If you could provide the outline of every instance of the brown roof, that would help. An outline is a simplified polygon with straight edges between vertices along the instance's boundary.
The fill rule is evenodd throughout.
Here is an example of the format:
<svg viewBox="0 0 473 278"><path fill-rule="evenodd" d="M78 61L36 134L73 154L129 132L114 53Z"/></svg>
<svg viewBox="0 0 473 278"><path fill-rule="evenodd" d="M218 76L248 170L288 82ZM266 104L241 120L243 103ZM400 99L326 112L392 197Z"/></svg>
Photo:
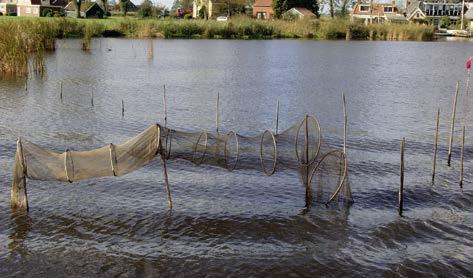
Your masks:
<svg viewBox="0 0 473 278"><path fill-rule="evenodd" d="M272 0L255 0L255 3L254 1L253 7L272 7Z"/></svg>
<svg viewBox="0 0 473 278"><path fill-rule="evenodd" d="M315 14L311 12L311 11L306 8L300 7L294 7L293 9L297 10L298 12L304 16L314 16Z"/></svg>

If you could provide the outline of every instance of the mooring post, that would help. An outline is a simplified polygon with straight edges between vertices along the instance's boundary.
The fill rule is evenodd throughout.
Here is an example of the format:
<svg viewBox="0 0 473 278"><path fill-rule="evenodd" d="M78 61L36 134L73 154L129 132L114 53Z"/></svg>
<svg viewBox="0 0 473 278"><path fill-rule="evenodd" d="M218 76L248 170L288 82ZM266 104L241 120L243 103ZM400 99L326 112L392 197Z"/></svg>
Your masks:
<svg viewBox="0 0 473 278"><path fill-rule="evenodd" d="M432 179L432 184L434 184L436 168L437 153L438 147L438 138L439 126L440 108L438 108L437 112L436 125L436 129L434 142L433 159Z"/></svg>
<svg viewBox="0 0 473 278"><path fill-rule="evenodd" d="M459 92L459 87L460 83L461 82L457 81L456 88L455 96L454 96L452 112L451 123L451 127L449 140L448 157L447 163L449 167L451 164L451 157L452 153L453 137L454 130L456 111L456 105Z"/></svg>
<svg viewBox="0 0 473 278"><path fill-rule="evenodd" d="M25 83L25 91L29 90L28 89L28 76L26 76Z"/></svg>
<svg viewBox="0 0 473 278"><path fill-rule="evenodd" d="M462 137L461 154L461 158L460 175L460 179L459 184L462 189L463 187L464 169L464 153L465 135L465 126L463 126L462 133Z"/></svg>
<svg viewBox="0 0 473 278"><path fill-rule="evenodd" d="M122 117L123 119L125 112L124 101L122 98Z"/></svg>
<svg viewBox="0 0 473 278"><path fill-rule="evenodd" d="M405 138L403 138L401 142L400 151L400 161L401 159L400 166L400 185L398 195L398 211L400 216L402 216L403 212L403 203L404 199L403 199L404 179L404 154L405 142Z"/></svg>
<svg viewBox="0 0 473 278"><path fill-rule="evenodd" d="M164 126L167 127L167 111L166 94L166 87L164 83L163 88L163 96L164 112Z"/></svg>
<svg viewBox="0 0 473 278"><path fill-rule="evenodd" d="M279 117L279 112L280 104L278 99L277 103L276 118L275 134L277 137L278 133Z"/></svg>

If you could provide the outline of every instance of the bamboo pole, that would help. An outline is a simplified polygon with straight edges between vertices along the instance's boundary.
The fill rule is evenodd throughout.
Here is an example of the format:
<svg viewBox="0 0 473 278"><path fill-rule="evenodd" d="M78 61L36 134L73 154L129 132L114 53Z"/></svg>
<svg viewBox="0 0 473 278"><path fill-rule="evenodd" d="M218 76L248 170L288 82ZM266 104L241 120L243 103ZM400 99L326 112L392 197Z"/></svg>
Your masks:
<svg viewBox="0 0 473 278"><path fill-rule="evenodd" d="M61 80L60 85L60 98L62 104L63 101L63 83Z"/></svg>
<svg viewBox="0 0 473 278"><path fill-rule="evenodd" d="M162 158L164 177L165 189L166 189L168 205L169 209L172 209L172 205L173 206L171 193L169 185L167 169L165 155L163 154L161 154L161 160Z"/></svg>
<svg viewBox="0 0 473 278"><path fill-rule="evenodd" d="M122 98L122 119L124 117L125 113L124 101Z"/></svg>
<svg viewBox="0 0 473 278"><path fill-rule="evenodd" d="M166 88L164 84L163 86L163 95L164 111L164 122L166 128L167 126L167 110L166 93Z"/></svg>
<svg viewBox="0 0 473 278"><path fill-rule="evenodd" d="M92 86L91 91L91 106L94 107L94 89Z"/></svg>
<svg viewBox="0 0 473 278"><path fill-rule="evenodd" d="M433 184L435 180L436 164L437 157L438 143L439 124L440 110L440 108L438 108L437 113L436 124L436 128L434 144L433 164L432 175L432 184Z"/></svg>
<svg viewBox="0 0 473 278"><path fill-rule="evenodd" d="M218 136L219 134L219 101L220 97L219 96L219 92L217 93L216 110L216 132Z"/></svg>
<svg viewBox="0 0 473 278"><path fill-rule="evenodd" d="M403 138L401 142L400 149L400 185L398 195L398 211L400 216L402 216L403 212L403 204L404 200L403 196L404 182L404 154L405 142L405 138Z"/></svg>
<svg viewBox="0 0 473 278"><path fill-rule="evenodd" d="M308 120L308 116L306 113L305 120L305 142L304 147L305 145L305 158L306 156L305 165L305 176L306 196L306 206L308 209L311 205L312 196L309 181L309 137Z"/></svg>
<svg viewBox="0 0 473 278"><path fill-rule="evenodd" d="M346 102L345 95L343 92L342 96L343 100L343 104L344 120L344 133L343 150L343 151L346 156L346 152L347 136L347 117Z"/></svg>
<svg viewBox="0 0 473 278"><path fill-rule="evenodd" d="M277 103L276 118L275 134L277 137L278 133L279 117L279 112L280 104L278 99Z"/></svg>
<svg viewBox="0 0 473 278"><path fill-rule="evenodd" d="M453 106L452 111L451 126L449 142L448 154L448 158L447 163L449 167L451 164L452 147L453 143L453 137L455 120L456 112L456 105L458 97L459 91L459 87L460 83L461 82L457 81L455 97L454 98Z"/></svg>
<svg viewBox="0 0 473 278"><path fill-rule="evenodd" d="M460 188L463 188L464 169L464 153L465 135L465 126L463 126L462 133L462 137L461 154L461 158L460 175L460 183L459 181Z"/></svg>

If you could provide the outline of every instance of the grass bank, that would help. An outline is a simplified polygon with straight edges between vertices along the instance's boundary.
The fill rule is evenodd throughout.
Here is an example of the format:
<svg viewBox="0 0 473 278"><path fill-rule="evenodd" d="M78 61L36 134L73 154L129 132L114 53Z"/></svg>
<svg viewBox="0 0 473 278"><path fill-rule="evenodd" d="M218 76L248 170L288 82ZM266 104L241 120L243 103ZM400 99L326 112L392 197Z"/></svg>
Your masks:
<svg viewBox="0 0 473 278"><path fill-rule="evenodd" d="M121 36L131 38L182 38L205 39L269 39L300 38L326 40L348 39L353 40L413 40L422 41L434 39L434 29L429 26L410 24L379 24L365 25L361 23L342 19L334 19L322 18L318 20L285 21L281 20L262 21L245 18L235 18L227 22L219 22L212 20L160 20L114 17L106 19L41 18L8 17L2 16L0 20L0 72L17 76L23 76L28 74L29 70L43 71L42 56L45 50L54 50L55 38L79 37L84 39L83 46L84 51L90 47L90 37L100 37Z"/></svg>

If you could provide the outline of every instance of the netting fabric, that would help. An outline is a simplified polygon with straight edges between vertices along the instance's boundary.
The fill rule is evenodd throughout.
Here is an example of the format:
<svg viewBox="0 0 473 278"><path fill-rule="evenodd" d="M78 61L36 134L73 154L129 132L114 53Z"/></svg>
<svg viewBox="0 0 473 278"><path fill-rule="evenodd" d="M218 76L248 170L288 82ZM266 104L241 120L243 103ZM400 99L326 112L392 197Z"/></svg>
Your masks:
<svg viewBox="0 0 473 278"><path fill-rule="evenodd" d="M163 160L180 159L190 161L196 165L206 164L221 167L230 171L239 170L252 170L271 175L278 171L293 170L300 171L306 194L307 207L313 200L328 203L336 199L351 200L351 193L347 179L347 161L344 153L339 150L331 150L323 142L319 123L315 117L306 116L301 122L277 134L268 129L256 136L250 137L240 135L234 131L213 134L207 131L195 132L188 132L165 127L155 124L125 143L118 145L111 144L97 149L86 151L67 150L61 153L46 149L26 140L18 140L15 161L11 195L12 199L12 207L28 208L26 188L26 177L35 180L71 182L98 177L124 175L145 166L159 154Z"/></svg>

